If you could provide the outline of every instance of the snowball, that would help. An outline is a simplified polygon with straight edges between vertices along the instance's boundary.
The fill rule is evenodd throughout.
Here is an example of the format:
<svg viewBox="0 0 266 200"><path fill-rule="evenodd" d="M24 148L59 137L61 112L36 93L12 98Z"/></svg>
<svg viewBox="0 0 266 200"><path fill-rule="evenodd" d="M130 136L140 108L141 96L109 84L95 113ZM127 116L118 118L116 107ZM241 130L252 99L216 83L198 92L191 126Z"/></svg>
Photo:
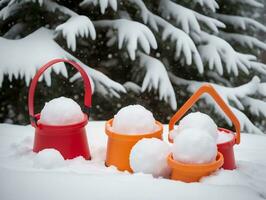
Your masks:
<svg viewBox="0 0 266 200"><path fill-rule="evenodd" d="M52 100L45 104L45 105L41 112L39 122L43 124L54 125L67 125L76 123L80 122L84 119L84 115L79 105L73 100L69 98L64 97L60 97Z"/></svg>
<svg viewBox="0 0 266 200"><path fill-rule="evenodd" d="M174 139L182 130L190 128L194 128L200 130L204 130L207 132L216 140L218 136L218 130L217 126L211 117L206 114L199 112L195 112L187 115L181 120L180 121L179 126L174 130L170 132L170 138Z"/></svg>
<svg viewBox="0 0 266 200"><path fill-rule="evenodd" d="M114 117L114 119L112 125L111 130L118 133L131 135L140 134L147 134L155 131L159 128L158 127L152 113L141 105L131 105L124 107L118 111L118 112Z"/></svg>
<svg viewBox="0 0 266 200"><path fill-rule="evenodd" d="M224 131L219 131L217 140L217 144L219 144L231 141L234 137L234 135L230 133L222 132Z"/></svg>
<svg viewBox="0 0 266 200"><path fill-rule="evenodd" d="M36 157L34 159L34 165L37 169L38 168L50 169L64 166L64 159L59 151L58 151L54 149L45 149L37 153Z"/></svg>
<svg viewBox="0 0 266 200"><path fill-rule="evenodd" d="M179 134L175 137L174 142L172 147L173 157L176 160L185 163L196 164L209 163L215 160L217 153L217 149L216 142L210 135L207 131L198 129L188 128L190 129L185 129Z"/></svg>
<svg viewBox="0 0 266 200"><path fill-rule="evenodd" d="M139 172L151 174L155 177L157 177L161 176L166 177L170 174L170 170L167 164L167 157L170 153L170 148L167 143L163 141L156 138L144 138L136 143L133 147L130 154L130 163L131 169L135 172Z"/></svg>

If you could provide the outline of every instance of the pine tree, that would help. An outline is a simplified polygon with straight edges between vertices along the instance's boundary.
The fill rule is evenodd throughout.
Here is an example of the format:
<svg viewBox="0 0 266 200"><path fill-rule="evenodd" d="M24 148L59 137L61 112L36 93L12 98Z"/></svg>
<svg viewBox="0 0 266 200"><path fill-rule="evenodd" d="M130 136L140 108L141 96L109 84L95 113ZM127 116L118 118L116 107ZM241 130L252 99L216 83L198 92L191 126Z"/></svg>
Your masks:
<svg viewBox="0 0 266 200"><path fill-rule="evenodd" d="M258 10L262 8L263 4L257 0L160 0L156 1L142 0L94 0L72 1L32 0L1 0L0 5L0 34L0 85L7 79L24 79L28 86L38 67L54 58L67 58L78 62L85 69L92 81L94 91L112 102L120 102L109 97L131 96L133 98L144 92L149 99L158 99L165 102L172 108L171 114L194 92L204 83L209 82L214 86L231 108L241 122L242 130L259 134L263 133L255 124L257 118L260 125L266 114L266 83L261 82L259 78L266 75L266 65L257 60L257 56L261 51L266 50L266 44L258 39L258 33L266 33L266 27L258 21ZM208 111L211 106L216 114L228 120L212 100L204 96L204 103L200 104L203 110ZM68 73L63 63L58 65L53 69L55 73L61 74L67 77ZM51 85L51 70L45 74L44 79L47 85ZM159 111L167 109L165 105L161 103L154 106ZM79 73L69 78L72 82L80 78ZM152 95L151 90L159 95Z"/></svg>

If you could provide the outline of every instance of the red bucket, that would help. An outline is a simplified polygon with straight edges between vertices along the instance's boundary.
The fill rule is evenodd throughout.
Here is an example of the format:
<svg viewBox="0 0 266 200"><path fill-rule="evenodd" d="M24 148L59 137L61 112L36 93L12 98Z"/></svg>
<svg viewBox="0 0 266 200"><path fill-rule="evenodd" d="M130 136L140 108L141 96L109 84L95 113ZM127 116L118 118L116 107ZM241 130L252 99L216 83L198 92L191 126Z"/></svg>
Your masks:
<svg viewBox="0 0 266 200"><path fill-rule="evenodd" d="M66 125L49 125L38 122L40 118L40 114L34 114L34 99L35 89L39 78L44 72L48 68L57 63L61 62L65 62L70 64L80 72L82 77L84 81L84 85L85 93L84 98L85 112L89 114L89 112L91 105L91 87L89 79L85 71L75 62L63 59L56 59L49 62L40 68L37 73L34 77L31 83L29 91L28 102L29 112L31 124L35 129L35 136L33 150L34 152L38 152L44 149L53 148L59 151L65 159L71 159L76 157L81 156L88 160L91 158L86 134L85 126L88 122L88 116L84 112L84 117L83 121L74 124Z"/></svg>
<svg viewBox="0 0 266 200"><path fill-rule="evenodd" d="M223 131L223 132L228 134L232 134L235 136L230 141L218 144L217 143L218 151L223 154L224 158L224 163L222 167L225 169L232 170L236 168L234 152L233 147L236 143L237 139L237 135L236 135L231 131L227 129L223 128L219 128L219 131Z"/></svg>
<svg viewBox="0 0 266 200"><path fill-rule="evenodd" d="M225 169L232 170L236 168L233 146L240 143L240 123L239 121L229 107L210 84L205 84L196 91L185 103L175 114L171 119L169 123L169 132L174 129L174 124L181 119L184 115L194 104L194 103L198 101L202 94L207 93L210 95L221 108L233 123L236 131L236 135L231 131L223 128L219 128L219 131L223 131L226 133L230 134L234 134L234 135L233 139L227 142L219 144L217 144L218 150L218 151L222 153L224 158L224 163L222 167ZM168 141L173 142L169 136L168 134Z"/></svg>

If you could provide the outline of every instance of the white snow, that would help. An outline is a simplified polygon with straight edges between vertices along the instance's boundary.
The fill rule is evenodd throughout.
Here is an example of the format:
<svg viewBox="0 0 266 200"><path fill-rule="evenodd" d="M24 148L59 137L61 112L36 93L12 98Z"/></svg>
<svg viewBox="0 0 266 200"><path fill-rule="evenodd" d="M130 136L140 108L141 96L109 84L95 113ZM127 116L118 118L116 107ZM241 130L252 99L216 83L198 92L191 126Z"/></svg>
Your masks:
<svg viewBox="0 0 266 200"><path fill-rule="evenodd" d="M200 183L186 183L164 179L153 178L151 175L136 173L138 174L131 174L117 171L114 167L105 167L104 161L105 157L107 138L103 130L104 122L90 122L86 128L88 140L92 157L92 160L87 161L82 158L63 161L67 164L63 167L50 169L38 169L33 166L33 161L36 154L32 152L32 147L34 135L34 129L30 126L20 126L16 125L0 124L0 200L16 200L20 199L35 200L56 200L61 199L68 200L77 199L82 200L93 199L104 200L108 199L125 200L148 199L159 200L163 198L168 200L185 199L189 200L204 199L223 200L227 199L242 200L262 200L266 198L266 193L265 189L266 181L266 175L265 171L266 165L266 136L262 135L242 134L241 140L241 144L235 146L235 154L237 169L232 171L225 170L221 170L209 177L202 179ZM165 125L164 139L167 140L168 131Z"/></svg>
<svg viewBox="0 0 266 200"><path fill-rule="evenodd" d="M125 45L130 57L133 60L135 60L136 51L139 44L145 53L149 54L150 52L150 48L157 49L157 43L154 35L150 29L146 26L138 22L130 20L124 19L118 19L114 20L100 20L96 22L94 22L94 26L104 27L108 27L117 31L113 32L109 32L110 39L108 42L110 44L114 44L117 40L118 44L118 48L120 49Z"/></svg>
<svg viewBox="0 0 266 200"><path fill-rule="evenodd" d="M189 129L185 129L179 134L174 138L174 142L172 147L173 157L175 160L181 162L191 164L198 164L209 163L215 160L215 159L217 155L217 151L216 140L215 141L213 137L211 137L209 133L205 130L194 128L187 128Z"/></svg>
<svg viewBox="0 0 266 200"><path fill-rule="evenodd" d="M104 14L106 9L108 6L108 5L115 11L117 11L117 0L83 0L80 4L81 7L90 6L90 4L93 4L95 6L99 4L100 8L102 14Z"/></svg>
<svg viewBox="0 0 266 200"><path fill-rule="evenodd" d="M84 117L84 115L82 111L80 106L73 100L69 98L64 97L60 97L51 100L47 103L45 105L43 109L41 110L40 119L38 122L39 123L50 125L65 125L74 124L83 121Z"/></svg>
<svg viewBox="0 0 266 200"><path fill-rule="evenodd" d="M151 174L155 177L168 177L170 173L170 169L168 166L167 161L167 157L170 153L170 146L165 142L159 139L155 138L144 138L136 143L133 147L130 154L130 166L133 171L137 173L141 172L144 173Z"/></svg>
<svg viewBox="0 0 266 200"><path fill-rule="evenodd" d="M15 40L11 40L0 37L0 58L1 62L0 71L0 88L2 84L5 75L8 75L11 82L14 77L16 79L21 78L21 79L25 78L26 84L29 85L31 79L35 74L37 69L38 69L44 64L53 59L60 58L69 59L74 61L80 64L82 68L86 71L91 81L92 91L94 90L94 86L100 94L104 96L119 95L119 93L126 93L125 88L119 83L111 79L101 72L89 67L60 47L54 40L54 31L53 31L43 27L23 38ZM56 64L51 68L47 69L43 76L46 83L49 87L51 84L51 71L53 70L57 73L61 73L66 77L68 76L65 64L61 62ZM76 73L71 79L71 81L74 81L80 77L80 73ZM47 4L45 3L51 2L47 0L43 3Z"/></svg>
<svg viewBox="0 0 266 200"><path fill-rule="evenodd" d="M148 134L153 132L157 130L159 128L158 127L152 113L141 105L130 105L120 109L116 115L114 117L112 125L111 130L117 133L124 134L132 135L139 134Z"/></svg>
<svg viewBox="0 0 266 200"><path fill-rule="evenodd" d="M76 51L76 37L80 37L78 36L84 37L88 37L89 34L94 41L96 37L96 32L92 22L91 21L87 16L77 15L79 16L73 16L67 20L67 21L62 24L58 25L55 30L57 32L62 32L63 37L66 38L68 47L69 48L73 51Z"/></svg>
<svg viewBox="0 0 266 200"><path fill-rule="evenodd" d="M204 113L198 112L192 112L187 115L180 120L179 125L176 130L173 130L170 134L171 138L174 139L176 135L177 135L184 130L190 128L194 128L199 130L203 130L210 134L211 138L212 136L214 140L216 140L218 136L218 131L217 126L211 117Z"/></svg>
<svg viewBox="0 0 266 200"><path fill-rule="evenodd" d="M35 156L33 166L37 168L50 169L51 169L64 166L65 162L64 163L64 159L60 152L54 149L45 149L37 153L37 156Z"/></svg>
<svg viewBox="0 0 266 200"><path fill-rule="evenodd" d="M148 90L149 91L152 87L156 92L158 89L159 93L159 99L161 100L163 99L166 103L170 104L171 108L176 111L177 106L175 93L171 83L168 76L167 71L163 63L159 60L143 53L139 52L138 55L140 59L140 66L144 68L146 72L144 78L142 85L141 91L143 92Z"/></svg>
<svg viewBox="0 0 266 200"><path fill-rule="evenodd" d="M219 131L218 133L217 142L216 140L217 144L219 144L231 141L234 137L235 136L231 133L227 133L222 131Z"/></svg>
<svg viewBox="0 0 266 200"><path fill-rule="evenodd" d="M241 70L248 75L250 72L249 73L250 66L255 60L256 62L256 56L249 54L245 54L235 51L234 49L229 43L222 39L214 35L211 35L207 33L201 31L200 36L200 40L203 44L200 45L198 49L200 54L203 61L203 62L208 64L210 69L216 68L220 75L224 74L223 73L223 69L221 68L226 68L226 69L228 73L232 73L236 76L240 75L239 74L239 70ZM223 65L221 64L224 63Z"/></svg>
<svg viewBox="0 0 266 200"><path fill-rule="evenodd" d="M187 8L173 2L169 0L161 0L159 8L161 13L164 18L168 19L168 20L172 18L175 22L177 26L181 27L185 32L189 34L189 33L194 31L198 33L198 32L202 31L201 30L199 22L203 23L205 25L211 30L214 32L219 33L218 28L223 28L226 26L221 22L219 21L214 18L208 17L204 15L198 13L193 10Z"/></svg>

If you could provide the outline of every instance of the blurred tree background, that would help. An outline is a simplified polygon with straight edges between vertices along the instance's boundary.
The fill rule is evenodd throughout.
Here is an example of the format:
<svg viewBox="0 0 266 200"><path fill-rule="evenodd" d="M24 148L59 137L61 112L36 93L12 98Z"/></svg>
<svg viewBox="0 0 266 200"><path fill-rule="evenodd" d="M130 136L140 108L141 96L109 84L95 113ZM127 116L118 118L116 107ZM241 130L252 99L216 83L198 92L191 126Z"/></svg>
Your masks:
<svg viewBox="0 0 266 200"><path fill-rule="evenodd" d="M129 62L128 54L121 50L117 50L116 46L108 47L106 45L107 39L105 30L97 30L97 35L96 40L89 40L82 38L77 38L77 50L73 52L67 46L65 39L60 34L56 38L56 42L67 51L83 62L95 69L102 72L112 79L124 85L131 84L132 74L135 65L139 65L137 60ZM93 106L90 118L93 120L106 120L111 118L120 108L130 104L141 104L154 113L155 118L164 123L168 123L170 118L175 112L185 101L191 94L186 90L187 86L181 85L179 86L173 85L176 96L177 108L176 110L172 109L165 101L159 100L158 91L144 92L140 92L139 88L129 87L127 94L120 94L120 97L113 97L110 101L110 97L102 95L96 90L93 96ZM26 36L43 26L47 28L53 28L67 19L60 11L52 13L45 10L35 2L30 2L24 5L22 11L4 20L0 20L0 35L10 39L21 38ZM27 102L28 88L24 79L11 79L5 74L0 92L0 122L20 124L28 124L29 122ZM63 96L72 98L81 105L83 105L83 83L81 79L71 83L65 76L51 72L52 86L47 86L44 80L39 82L35 96L35 110L40 111L46 102L56 97ZM210 74L199 74L197 68L182 67L179 63L173 59L171 44L156 40L159 48L151 50L150 55L161 60L166 65L170 61L170 65L176 65L175 71L179 76L188 80L208 81L216 82L210 78ZM114 19L114 12L108 8L103 16L98 6L92 6L86 10L79 7L79 1L70 1L55 1L66 7L71 9L80 15L86 15L90 12L89 16L91 20L110 19ZM201 100L193 107L192 111L198 110L214 116L219 126L228 127L223 118L213 114L215 109ZM239 85L250 81L252 74L247 76L240 73L239 78L231 77L231 74L224 74L223 78L229 81L233 85ZM266 129L266 120L262 117L254 117L253 115L247 114L251 121L262 130ZM27 23L27 26L21 26L21 30L19 35L5 35L6 32L17 23ZM230 11L237 14L239 11L237 6L228 7L227 1L217 1L220 6L220 10ZM265 22L266 18L265 6L263 9L255 9L254 15L256 19ZM258 57L264 63L266 63L266 52L262 51ZM66 67L70 78L77 72L69 66ZM260 39L266 41L265 32L257 32L256 34ZM133 16L137 15L137 10L131 7L127 10ZM249 12L249 8L244 8L240 12ZM235 47L241 49L241 52L250 52L240 47ZM260 76L262 80L266 81L266 76ZM152 32L157 38L159 33ZM201 10L197 5L194 10ZM189 3L182 1L184 6ZM119 15L124 15L123 10ZM152 2L146 1L147 5ZM153 10L154 14L159 11ZM230 27L226 30L231 31ZM127 8L127 5L122 6Z"/></svg>

